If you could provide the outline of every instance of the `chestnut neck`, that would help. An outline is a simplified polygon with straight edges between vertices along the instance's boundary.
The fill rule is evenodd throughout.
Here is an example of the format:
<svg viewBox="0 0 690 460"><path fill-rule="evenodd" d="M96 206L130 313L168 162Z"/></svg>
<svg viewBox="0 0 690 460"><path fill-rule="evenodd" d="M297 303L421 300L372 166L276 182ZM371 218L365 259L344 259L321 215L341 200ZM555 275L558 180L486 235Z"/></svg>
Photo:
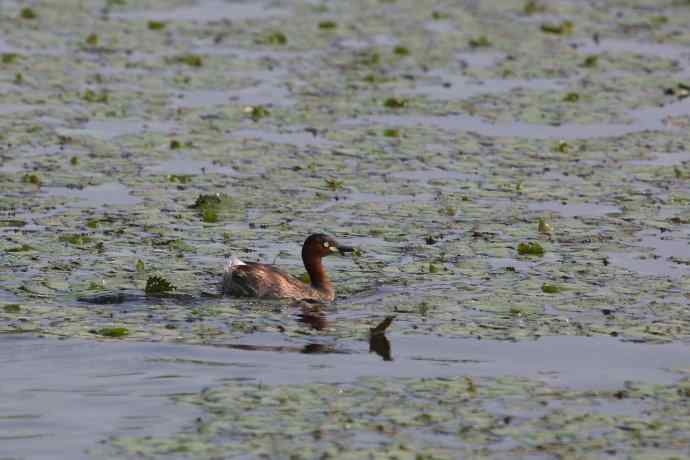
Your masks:
<svg viewBox="0 0 690 460"><path fill-rule="evenodd" d="M327 292L332 292L332 284L323 266L321 255L310 253L307 248L303 248L302 253L302 259L305 267L310 277L311 286L316 289Z"/></svg>

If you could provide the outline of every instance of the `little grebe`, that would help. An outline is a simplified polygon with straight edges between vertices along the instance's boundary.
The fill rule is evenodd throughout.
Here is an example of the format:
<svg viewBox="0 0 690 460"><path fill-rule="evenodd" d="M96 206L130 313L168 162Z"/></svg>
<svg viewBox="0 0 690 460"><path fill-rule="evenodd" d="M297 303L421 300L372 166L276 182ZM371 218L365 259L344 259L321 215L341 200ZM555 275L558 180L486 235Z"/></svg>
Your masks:
<svg viewBox="0 0 690 460"><path fill-rule="evenodd" d="M271 265L252 262L244 262L233 256L228 259L225 268L222 287L224 293L232 296L266 298L274 299L283 298L302 300L333 301L336 295L330 280L323 267L322 258L337 252L341 253L352 252L353 248L341 245L332 237L321 234L313 234L305 240L302 250L302 259L311 281L310 285L304 283L293 276Z"/></svg>

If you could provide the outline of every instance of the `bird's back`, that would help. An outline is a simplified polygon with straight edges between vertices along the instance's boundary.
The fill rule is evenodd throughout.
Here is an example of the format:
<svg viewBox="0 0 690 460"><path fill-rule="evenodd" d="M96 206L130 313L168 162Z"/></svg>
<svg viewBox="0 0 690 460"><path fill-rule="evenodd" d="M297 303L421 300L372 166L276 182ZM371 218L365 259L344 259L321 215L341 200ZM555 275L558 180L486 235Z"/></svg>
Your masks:
<svg viewBox="0 0 690 460"><path fill-rule="evenodd" d="M251 297L275 299L281 298L325 300L333 300L329 294L318 290L304 283L293 276L271 265L253 262L244 262L240 264L229 264L224 275L223 284L223 292L228 295L239 297Z"/></svg>

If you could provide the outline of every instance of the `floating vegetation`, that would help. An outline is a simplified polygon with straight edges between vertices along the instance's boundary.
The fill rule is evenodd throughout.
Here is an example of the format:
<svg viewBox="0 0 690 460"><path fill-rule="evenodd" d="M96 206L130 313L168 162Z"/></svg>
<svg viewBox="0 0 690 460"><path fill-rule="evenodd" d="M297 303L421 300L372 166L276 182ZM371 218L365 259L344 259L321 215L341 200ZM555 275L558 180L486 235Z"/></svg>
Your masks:
<svg viewBox="0 0 690 460"><path fill-rule="evenodd" d="M3 306L3 311L6 313L13 314L20 313L21 311L21 306L18 304L7 304Z"/></svg>
<svg viewBox="0 0 690 460"><path fill-rule="evenodd" d="M488 47L491 46L491 42L489 40L485 35L481 35L483 36L476 37L469 40L469 45L474 48L484 47Z"/></svg>
<svg viewBox="0 0 690 460"><path fill-rule="evenodd" d="M18 219L0 219L0 227L23 227L26 225L26 221Z"/></svg>
<svg viewBox="0 0 690 460"><path fill-rule="evenodd" d="M124 327L115 326L113 327L105 327L98 329L95 333L102 336L106 337L115 338L127 336L129 332L128 328Z"/></svg>
<svg viewBox="0 0 690 460"><path fill-rule="evenodd" d="M2 53L0 56L0 61L4 64L12 64L16 63L19 58L19 54L10 52L5 52L7 53Z"/></svg>
<svg viewBox="0 0 690 460"><path fill-rule="evenodd" d="M98 46L99 42L99 37L96 33L92 33L87 36L87 37L85 41L87 45L92 46Z"/></svg>
<svg viewBox="0 0 690 460"><path fill-rule="evenodd" d="M230 450L239 457L253 458L274 450L265 449L265 440L269 436L287 458L379 458L384 459L521 458L524 451L535 449L535 443L550 457L573 457L582 451L592 458L605 456L612 451L630 453L636 458L683 458L686 441L688 386L686 378L670 385L655 385L633 382L604 389L582 388L572 389L563 385L544 383L544 379L507 376L489 378L472 375L458 375L453 377L395 378L374 377L360 378L351 383L314 383L286 385L246 382L231 382L195 393L180 395L179 401L205 412L195 422L195 429L182 431L172 437L139 435L113 438L117 458L143 456L153 459L169 458L171 452L195 453L196 457L221 458ZM380 444L358 443L343 446L342 439L369 439L374 436ZM387 317L381 325L370 330L370 337L382 336L390 322ZM576 446L562 444L564 433L578 441ZM660 441L661 448L641 441L650 438ZM237 433L243 433L243 442L237 442Z"/></svg>
<svg viewBox="0 0 690 460"><path fill-rule="evenodd" d="M565 20L560 23L556 24L552 23L545 23L541 25L541 30L546 33L561 35L565 35L572 34L575 29L575 24L569 20Z"/></svg>
<svg viewBox="0 0 690 460"><path fill-rule="evenodd" d="M543 293L553 294L561 292L562 288L556 285L552 284L545 284L547 283L543 284L541 289Z"/></svg>
<svg viewBox="0 0 690 460"><path fill-rule="evenodd" d="M270 115L270 111L266 107L258 105L260 106L251 106L245 107L244 112L250 115L253 121L257 121L261 119Z"/></svg>
<svg viewBox="0 0 690 460"><path fill-rule="evenodd" d="M536 336L585 335L585 342L614 332L626 340L686 342L690 335L687 256L666 257L670 247L687 248L688 202L688 62L684 53L690 9L657 2L625 2L511 1L458 9L449 2L310 2L293 9L288 2L250 5L237 13L189 7L192 2L87 0L61 9L53 2L14 2L2 38L3 100L0 135L0 332L27 330L46 336L101 338L88 332L107 325L128 326L137 340L205 344L288 342L290 347L315 342L358 354L368 352L362 340L377 319L400 312L395 334L413 348L415 340L433 336L532 341ZM248 438L187 430L174 441L164 438L156 455L153 438L141 442L148 447L117 458L216 457L305 457L435 457L606 456L578 432L586 394L569 415L558 412L564 401L531 386L526 402L537 407L532 418L524 407L503 407L502 395L521 385L518 380L496 385L476 377L471 365L461 367L479 388L473 397L461 375L448 394L435 392L429 400L461 394L459 408L478 400L498 402L486 420L443 412L449 405L422 404L400 411L393 401L409 401L406 394L397 394L379 409L370 406L382 389L393 392L402 384L386 377L367 387L362 410L336 427L326 407L325 426L305 410L306 430L290 422L278 427L273 412L259 434L255 420L237 407L238 422L222 420L220 430L246 422ZM339 296L333 308L324 310L332 327L318 332L294 321L293 312L270 303L214 297L225 253L278 264L299 273L298 243L310 232L326 230L365 246L350 259L325 262ZM612 456L643 458L666 455L631 440L637 427L656 441L662 430L628 424L627 406L605 427L590 419L598 434L610 433ZM153 273L169 278L179 290L163 299L143 298L144 284ZM139 297L116 295L117 307L96 307L73 300L87 294L128 291L139 287ZM577 37L540 31L541 23L572 20ZM257 45L254 40L273 30L283 31L289 44ZM545 251L544 257L517 254L519 242L538 241ZM355 428L346 437L365 449L328 442L346 424ZM36 7L38 21L17 19L21 6ZM203 199L192 210L186 206L217 191L225 191L233 200ZM527 412L533 423L519 441L514 440ZM98 50L83 44L91 32L98 34ZM493 48L469 47L484 34ZM4 313L5 303L22 304L21 313ZM351 407L342 394L333 395L337 407ZM541 291L544 284L562 288L560 295ZM569 90L580 93L577 102L563 101ZM646 399L644 413L663 413ZM449 439L449 451L435 450L444 436ZM600 315L601 306L614 306L616 315ZM432 379L405 386L428 389ZM318 23L331 19L337 27L321 29ZM203 447L189 439L209 434ZM431 427L428 438L417 434L418 427ZM98 103L102 89L109 90L107 103ZM430 379L434 377L434 362L425 362ZM263 398L276 388L256 389ZM558 421L542 418L551 408ZM58 237L75 234L74 245ZM189 293L193 300L180 301L179 292ZM362 412L371 415L362 431ZM190 52L199 59L176 60ZM286 426L290 434L274 438Z"/></svg>
<svg viewBox="0 0 690 460"><path fill-rule="evenodd" d="M386 82L388 80L385 76L377 74L367 74L363 79L365 82L373 84L378 84Z"/></svg>
<svg viewBox="0 0 690 460"><path fill-rule="evenodd" d="M547 8L544 4L538 1L533 0L529 0L524 4L523 9L523 13L527 15L532 15L546 12Z"/></svg>
<svg viewBox="0 0 690 460"><path fill-rule="evenodd" d="M538 223L538 232L544 234L551 234L553 230L553 229L552 225L546 222L544 218L539 218Z"/></svg>
<svg viewBox="0 0 690 460"><path fill-rule="evenodd" d="M432 310L432 306L429 302L424 301L417 304L416 309L419 314L423 316L427 316L427 314Z"/></svg>
<svg viewBox="0 0 690 460"><path fill-rule="evenodd" d="M6 251L11 253L24 252L33 251L34 249L33 247L27 244L23 244L12 248L8 248Z"/></svg>
<svg viewBox="0 0 690 460"><path fill-rule="evenodd" d="M59 241L65 242L77 246L82 246L88 244L92 242L92 238L90 236L83 234L69 234L65 235L61 235L58 237Z"/></svg>
<svg viewBox="0 0 690 460"><path fill-rule="evenodd" d="M22 178L22 182L38 186L40 186L42 183L41 177L34 173L30 173L32 174L25 174Z"/></svg>
<svg viewBox="0 0 690 460"><path fill-rule="evenodd" d="M597 66L598 65L599 57L598 55L589 55L584 60L582 65L585 67L592 68Z"/></svg>
<svg viewBox="0 0 690 460"><path fill-rule="evenodd" d="M109 100L109 93L105 90L101 90L100 92L96 92L91 89L87 88L82 95L82 100L92 103L107 103Z"/></svg>
<svg viewBox="0 0 690 460"><path fill-rule="evenodd" d="M457 214L458 210L453 206L444 206L440 211L441 214L451 217L453 217Z"/></svg>
<svg viewBox="0 0 690 460"><path fill-rule="evenodd" d="M258 38L256 41L258 44L269 45L279 45L281 46L287 44L288 39L286 35L282 32L278 31L274 31L266 34Z"/></svg>
<svg viewBox="0 0 690 460"><path fill-rule="evenodd" d="M408 48L404 46L396 46L393 51L394 53L395 54L401 56L406 56L410 54L410 52Z"/></svg>
<svg viewBox="0 0 690 460"><path fill-rule="evenodd" d="M370 50L359 51L356 55L356 60L355 64L357 65L370 67L373 66L378 66L381 62L381 58L380 53L376 50Z"/></svg>
<svg viewBox="0 0 690 460"><path fill-rule="evenodd" d="M186 65L192 67L203 67L203 59L201 55L190 53L175 56L166 58L166 61L171 64L181 64Z"/></svg>
<svg viewBox="0 0 690 460"><path fill-rule="evenodd" d="M668 23L669 19L667 16L659 15L654 15L656 16L651 16L649 19L649 23L654 27L659 27L664 25Z"/></svg>
<svg viewBox="0 0 690 460"><path fill-rule="evenodd" d="M518 254L523 255L530 255L543 256L545 252L543 247L537 242L520 242L517 248Z"/></svg>
<svg viewBox="0 0 690 460"><path fill-rule="evenodd" d="M198 196L194 204L190 206L191 209L195 209L200 215L203 221L209 223L214 223L219 221L222 213L229 211L235 208L235 203L233 199L227 195L222 193L218 193L216 194L203 194Z"/></svg>
<svg viewBox="0 0 690 460"><path fill-rule="evenodd" d="M325 180L326 186L329 190L334 191L336 191L340 189L344 186L344 181L333 178L326 178Z"/></svg>
<svg viewBox="0 0 690 460"><path fill-rule="evenodd" d="M163 277L154 275L148 278L146 283L145 290L146 295L150 295L152 296L165 294L170 293L176 290L177 288L167 280Z"/></svg>
<svg viewBox="0 0 690 460"><path fill-rule="evenodd" d="M397 109L407 107L408 103L408 100L404 98L400 97L390 97L384 100L384 106L388 108Z"/></svg>
<svg viewBox="0 0 690 460"><path fill-rule="evenodd" d="M563 101L573 103L579 101L580 97L578 93L576 92L567 92L563 98Z"/></svg>
<svg viewBox="0 0 690 460"><path fill-rule="evenodd" d="M562 153L566 153L570 151L571 147L569 143L563 140L556 142L555 148L556 151Z"/></svg>
<svg viewBox="0 0 690 460"><path fill-rule="evenodd" d="M169 181L172 182L176 182L182 184L187 184L191 182L193 177L192 175L184 174L172 174L167 176Z"/></svg>
<svg viewBox="0 0 690 460"><path fill-rule="evenodd" d="M325 21L320 21L318 24L319 29L324 29L328 30L337 28L337 24L335 21L331 20L323 20Z"/></svg>
<svg viewBox="0 0 690 460"><path fill-rule="evenodd" d="M20 17L23 19L29 19L27 20L35 19L37 18L37 14L34 9L27 7L25 7L20 10Z"/></svg>
<svg viewBox="0 0 690 460"><path fill-rule="evenodd" d="M166 25L166 23L161 21L150 20L147 22L147 26L149 30L161 30L165 29Z"/></svg>

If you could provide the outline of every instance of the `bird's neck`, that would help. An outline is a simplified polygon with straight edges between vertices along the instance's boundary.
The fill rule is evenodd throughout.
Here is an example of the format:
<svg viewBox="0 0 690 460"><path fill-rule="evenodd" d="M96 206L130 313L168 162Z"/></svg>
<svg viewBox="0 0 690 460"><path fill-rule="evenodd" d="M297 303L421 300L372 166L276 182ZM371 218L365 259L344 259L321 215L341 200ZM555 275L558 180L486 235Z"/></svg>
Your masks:
<svg viewBox="0 0 690 460"><path fill-rule="evenodd" d="M323 266L322 259L321 257L302 254L302 257L304 265L310 277L310 282L312 287L323 292L331 293L333 290L331 282Z"/></svg>

